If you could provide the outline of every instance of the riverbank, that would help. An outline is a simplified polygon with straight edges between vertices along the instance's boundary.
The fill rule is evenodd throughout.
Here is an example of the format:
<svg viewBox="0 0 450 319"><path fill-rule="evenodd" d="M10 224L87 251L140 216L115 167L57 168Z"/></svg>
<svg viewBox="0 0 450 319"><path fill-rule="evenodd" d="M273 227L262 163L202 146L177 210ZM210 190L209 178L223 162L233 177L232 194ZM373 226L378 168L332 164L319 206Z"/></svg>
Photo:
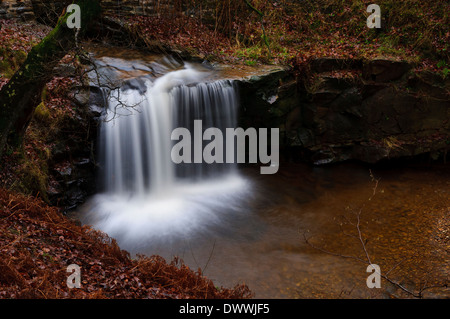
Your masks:
<svg viewBox="0 0 450 319"><path fill-rule="evenodd" d="M240 285L231 289L215 286L212 281L203 276L200 270L196 271L191 270L178 259L168 262L159 256L140 257L132 260L126 251L120 249L115 240L103 233L86 226L82 226L64 216L58 208L48 206L39 199L16 194L0 188L0 298L38 298L53 299L64 298L89 299L122 298L139 299L145 298L152 299L201 299L205 298L238 299L251 297L251 293L246 286ZM66 283L69 275L66 268L72 264L77 264L81 269L81 288L69 289Z"/></svg>

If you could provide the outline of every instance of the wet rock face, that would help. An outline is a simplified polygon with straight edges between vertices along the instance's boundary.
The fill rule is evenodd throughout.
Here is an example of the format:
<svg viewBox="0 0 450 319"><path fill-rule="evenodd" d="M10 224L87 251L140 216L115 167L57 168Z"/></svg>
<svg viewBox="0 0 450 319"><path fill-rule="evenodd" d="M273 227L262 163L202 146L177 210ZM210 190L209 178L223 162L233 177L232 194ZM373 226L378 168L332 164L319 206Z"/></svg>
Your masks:
<svg viewBox="0 0 450 319"><path fill-rule="evenodd" d="M299 159L321 164L353 159L371 163L390 158L410 157L430 152L435 157L444 156L450 146L450 81L430 72L413 72L413 66L405 62L385 59L378 59L366 62L332 59L318 59L310 63L310 74L295 79L287 72L275 72L259 78L245 79L240 82L242 108L241 121L243 127L279 127L282 134L281 142L287 158L293 156Z"/></svg>
<svg viewBox="0 0 450 319"><path fill-rule="evenodd" d="M88 197L92 195L97 191L96 186L96 177L97 173L96 154L97 136L99 124L106 102L102 91L99 87L90 86L75 88L71 94L73 102L77 110L77 114L61 124L62 125L61 132L68 132L68 134L62 134L55 137L55 141L51 150L51 157L49 165L50 170L49 173L50 177L49 184L47 191L50 202L54 205L61 207L68 212L84 203Z"/></svg>
<svg viewBox="0 0 450 319"><path fill-rule="evenodd" d="M67 160L57 163L53 169L52 175L53 177L48 190L49 199L53 204L64 208L65 212L68 212L82 204L86 201L87 197L92 195L96 192L95 181L95 163L91 157L79 157L72 160ZM81 152L77 155L87 155Z"/></svg>

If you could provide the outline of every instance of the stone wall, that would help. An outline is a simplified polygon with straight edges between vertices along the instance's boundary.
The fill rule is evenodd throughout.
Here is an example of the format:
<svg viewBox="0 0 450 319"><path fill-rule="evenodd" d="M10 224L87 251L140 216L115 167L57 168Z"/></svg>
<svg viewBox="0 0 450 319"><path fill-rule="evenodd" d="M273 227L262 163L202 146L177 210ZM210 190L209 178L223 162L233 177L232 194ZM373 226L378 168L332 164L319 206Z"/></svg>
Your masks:
<svg viewBox="0 0 450 319"><path fill-rule="evenodd" d="M24 20L31 20L36 18L38 21L46 23L54 23L64 8L74 1L70 0L57 0L53 1L37 0L0 0L0 18L16 18ZM109 14L128 15L132 14L141 15L155 15L162 11L171 9L173 0L100 0L105 13Z"/></svg>
<svg viewBox="0 0 450 319"><path fill-rule="evenodd" d="M0 19L5 19L18 18L24 20L30 20L34 19L34 14L32 5L31 0L24 0L20 1L16 0L0 0Z"/></svg>

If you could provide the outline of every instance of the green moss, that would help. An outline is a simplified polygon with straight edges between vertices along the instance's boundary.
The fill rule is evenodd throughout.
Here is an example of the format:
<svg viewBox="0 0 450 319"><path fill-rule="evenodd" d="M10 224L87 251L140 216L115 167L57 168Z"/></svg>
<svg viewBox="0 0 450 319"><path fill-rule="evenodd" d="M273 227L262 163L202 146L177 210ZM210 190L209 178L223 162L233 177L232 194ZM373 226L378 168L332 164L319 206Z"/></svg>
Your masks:
<svg viewBox="0 0 450 319"><path fill-rule="evenodd" d="M15 70L19 69L19 67L23 64L27 57L27 53L23 51L19 50L20 51L15 51L13 55L13 59L14 67Z"/></svg>
<svg viewBox="0 0 450 319"><path fill-rule="evenodd" d="M7 78L11 78L25 60L27 55L26 52L20 50L16 51L11 51L6 48L0 48L0 74Z"/></svg>
<svg viewBox="0 0 450 319"><path fill-rule="evenodd" d="M50 118L50 111L48 107L46 106L44 102L42 102L36 107L34 115L37 120L44 122L48 122L48 121Z"/></svg>
<svg viewBox="0 0 450 319"><path fill-rule="evenodd" d="M49 95L47 86L45 86L41 94L41 100L44 102L48 100L49 99Z"/></svg>
<svg viewBox="0 0 450 319"><path fill-rule="evenodd" d="M0 74L7 78L11 78L14 73L9 62L5 60L1 60L0 63Z"/></svg>
<svg viewBox="0 0 450 319"><path fill-rule="evenodd" d="M61 59L65 52L64 48L68 41L72 41L74 31L68 28L66 22L71 13L67 12L66 14L60 17L57 24L43 40L35 46L32 49L29 54L28 68L25 68L25 76L31 78L38 76L42 71L42 61L47 61L50 57L54 58L60 56ZM81 32L87 31L87 25L96 17L98 17L101 11L98 1L85 0L76 1L80 7L81 13L81 26L82 24Z"/></svg>
<svg viewBox="0 0 450 319"><path fill-rule="evenodd" d="M48 168L46 162L47 161L31 159L24 157L21 164L17 170L16 173L19 177L17 181L12 185L12 189L26 194L35 196L39 195L44 201L48 202L47 190L48 182Z"/></svg>

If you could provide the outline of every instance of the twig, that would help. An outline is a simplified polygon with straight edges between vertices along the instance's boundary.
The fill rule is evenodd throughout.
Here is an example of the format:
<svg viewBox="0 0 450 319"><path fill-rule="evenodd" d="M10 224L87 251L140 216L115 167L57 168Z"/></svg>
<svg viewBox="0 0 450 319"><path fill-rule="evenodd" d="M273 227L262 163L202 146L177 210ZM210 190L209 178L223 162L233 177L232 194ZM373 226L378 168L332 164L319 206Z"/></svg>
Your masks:
<svg viewBox="0 0 450 319"><path fill-rule="evenodd" d="M335 253L327 250L321 247L316 246L310 242L310 241L303 232L303 236L306 244L315 249L324 253L335 256L345 258L352 259L368 265L372 265L372 261L368 252L366 245L367 241L364 241L360 225L361 225L361 221L362 207L356 215L357 221L355 225L344 216L345 220L350 224L356 227L357 233L358 231L358 236L354 236L345 232L342 228L342 224L340 224L341 230L346 235L353 238L357 238L360 243L363 250L365 254L365 259L360 258L356 256L350 255L344 255L339 253ZM422 298L425 290L433 288L441 288L448 287L447 284L440 286L426 286L426 281L423 285L418 292L414 292L398 282L388 277L389 273L394 269L398 267L405 259L403 259L393 267L385 274L379 273L377 272L380 277L384 279L393 285L397 287L408 294L416 298ZM375 184L372 196L368 199L371 200L375 196L377 191L379 180L374 177L372 171L370 171L370 176Z"/></svg>
<svg viewBox="0 0 450 319"><path fill-rule="evenodd" d="M206 264L203 269L202 272L203 273L205 272L208 266L214 252L215 247L216 243L216 241L215 239L212 250L211 251L208 259Z"/></svg>

